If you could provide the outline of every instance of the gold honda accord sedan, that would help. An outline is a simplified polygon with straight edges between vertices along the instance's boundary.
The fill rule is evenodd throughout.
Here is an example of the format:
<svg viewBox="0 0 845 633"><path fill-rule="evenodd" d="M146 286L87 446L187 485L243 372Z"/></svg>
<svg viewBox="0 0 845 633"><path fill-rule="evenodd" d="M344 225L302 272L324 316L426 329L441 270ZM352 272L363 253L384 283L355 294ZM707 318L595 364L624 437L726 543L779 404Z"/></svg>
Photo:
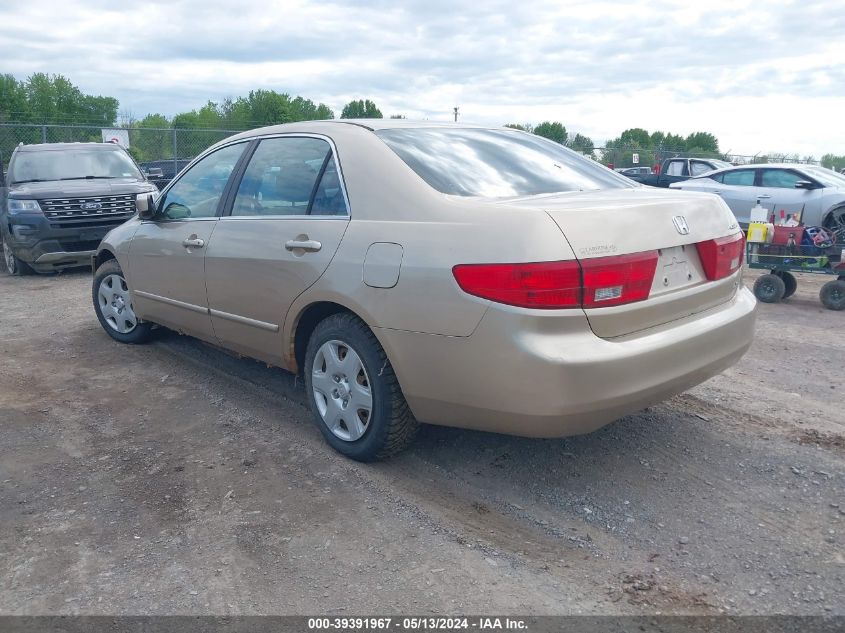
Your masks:
<svg viewBox="0 0 845 633"><path fill-rule="evenodd" d="M294 123L254 130L225 139L199 156L158 196L139 195L137 216L107 234L94 259L93 304L100 323L111 338L124 343L142 343L158 324L304 375L308 399L318 426L329 444L344 455L363 461L383 458L407 446L420 422L526 436L555 437L585 433L698 384L737 362L752 342L756 309L754 297L742 284L743 236L725 202L713 195L643 187L553 142L518 130L392 120L349 120Z"/></svg>

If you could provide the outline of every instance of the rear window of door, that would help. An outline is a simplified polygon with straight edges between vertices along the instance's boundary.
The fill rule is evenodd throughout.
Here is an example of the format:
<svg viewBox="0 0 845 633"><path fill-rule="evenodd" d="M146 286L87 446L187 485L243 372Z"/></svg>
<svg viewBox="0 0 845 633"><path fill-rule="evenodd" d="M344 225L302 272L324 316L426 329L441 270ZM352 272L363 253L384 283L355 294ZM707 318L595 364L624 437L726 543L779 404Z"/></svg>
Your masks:
<svg viewBox="0 0 845 633"><path fill-rule="evenodd" d="M756 170L752 169L740 170L726 172L722 173L721 182L726 185L743 186L754 186L755 174Z"/></svg>
<svg viewBox="0 0 845 633"><path fill-rule="evenodd" d="M230 215L239 216L328 215L343 215L348 213L331 145L324 139L305 137L281 137L261 140L254 152L239 184Z"/></svg>

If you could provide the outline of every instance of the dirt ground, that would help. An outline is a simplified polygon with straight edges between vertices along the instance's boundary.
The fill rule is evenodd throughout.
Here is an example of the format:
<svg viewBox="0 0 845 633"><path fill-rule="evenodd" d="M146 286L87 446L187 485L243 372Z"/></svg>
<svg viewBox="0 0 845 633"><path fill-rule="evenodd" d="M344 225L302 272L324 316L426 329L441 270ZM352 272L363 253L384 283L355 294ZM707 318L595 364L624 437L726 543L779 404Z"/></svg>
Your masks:
<svg viewBox="0 0 845 633"><path fill-rule="evenodd" d="M845 419L842 390L845 373L845 314L823 310L816 299L822 279L801 278L797 295L783 305L761 305L757 339L751 351L736 367L685 394L587 436L558 440L534 440L426 426L412 449L384 464L360 465L336 455L324 443L304 404L302 387L288 374L164 331L145 347L120 346L101 331L90 305L90 275L74 273L51 277L0 278L0 569L0 614L339 614L384 613L617 614L640 613L845 614Z"/></svg>

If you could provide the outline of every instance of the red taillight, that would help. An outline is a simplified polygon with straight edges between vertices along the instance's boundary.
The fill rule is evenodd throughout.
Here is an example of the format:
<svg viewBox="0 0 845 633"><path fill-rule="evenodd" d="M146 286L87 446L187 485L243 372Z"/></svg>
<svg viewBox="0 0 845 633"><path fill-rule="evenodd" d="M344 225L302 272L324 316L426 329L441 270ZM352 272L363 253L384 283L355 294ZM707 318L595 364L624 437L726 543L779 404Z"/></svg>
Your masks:
<svg viewBox="0 0 845 633"><path fill-rule="evenodd" d="M656 250L643 253L590 259L579 262L574 260L568 261L515 264L470 264L454 266L453 273L461 289L469 294L501 303L520 307L550 309L613 306L648 299L658 258Z"/></svg>
<svg viewBox="0 0 845 633"><path fill-rule="evenodd" d="M742 232L737 234L697 243L698 254L707 279L712 281L724 278L732 274L741 267L744 254L744 240Z"/></svg>
<svg viewBox="0 0 845 633"><path fill-rule="evenodd" d="M470 294L501 303L522 307L551 309L556 308L574 308L580 306L581 295L580 278L581 272L577 261L552 262L513 264L476 264L458 265L453 268L453 273L461 289Z"/></svg>
<svg viewBox="0 0 845 633"><path fill-rule="evenodd" d="M583 307L588 308L612 306L630 303L647 299L651 289L658 259L657 250L626 255L586 259L581 261L583 273Z"/></svg>

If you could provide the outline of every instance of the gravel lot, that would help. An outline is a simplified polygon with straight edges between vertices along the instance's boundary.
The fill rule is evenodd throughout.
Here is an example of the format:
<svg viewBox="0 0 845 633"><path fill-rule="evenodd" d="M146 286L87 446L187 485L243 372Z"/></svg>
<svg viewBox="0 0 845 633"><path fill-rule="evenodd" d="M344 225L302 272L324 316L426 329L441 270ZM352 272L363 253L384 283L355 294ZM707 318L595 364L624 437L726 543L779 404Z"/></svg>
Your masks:
<svg viewBox="0 0 845 633"><path fill-rule="evenodd" d="M740 365L698 388L588 436L558 440L533 440L426 426L412 449L387 463L360 466L327 448L305 407L301 386L288 374L163 330L151 345L126 348L103 334L90 307L90 275L74 273L51 277L0 278L0 569L0 614L237 614L482 613L547 614L734 613L845 614L845 417L842 390L845 373L845 314L823 310L816 299L822 279L801 278L797 295L785 304L761 306L757 341Z"/></svg>

